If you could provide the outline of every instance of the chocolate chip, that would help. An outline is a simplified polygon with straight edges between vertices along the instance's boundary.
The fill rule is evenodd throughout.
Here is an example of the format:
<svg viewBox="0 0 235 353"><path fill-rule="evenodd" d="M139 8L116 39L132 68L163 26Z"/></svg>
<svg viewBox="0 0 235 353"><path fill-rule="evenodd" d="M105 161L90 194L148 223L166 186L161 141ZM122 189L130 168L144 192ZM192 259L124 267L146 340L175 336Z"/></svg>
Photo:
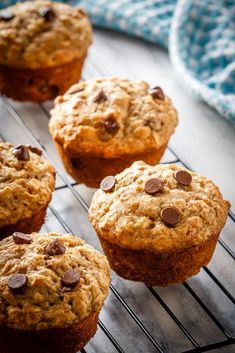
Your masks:
<svg viewBox="0 0 235 353"><path fill-rule="evenodd" d="M147 181L145 185L145 192L151 195L153 195L161 191L163 187L164 184L163 184L162 180L161 180L157 178L152 178Z"/></svg>
<svg viewBox="0 0 235 353"><path fill-rule="evenodd" d="M8 22L8 21L12 20L15 16L11 11L7 10L4 10L0 12L0 20Z"/></svg>
<svg viewBox="0 0 235 353"><path fill-rule="evenodd" d="M190 185L192 181L192 177L190 173L184 170L179 170L181 171L177 171L174 175L175 180L176 179L178 183L184 186L186 186Z"/></svg>
<svg viewBox="0 0 235 353"><path fill-rule="evenodd" d="M177 225L179 223L180 219L180 215L179 211L175 208L171 207L165 207L161 212L160 216L163 222L169 227L173 227Z"/></svg>
<svg viewBox="0 0 235 353"><path fill-rule="evenodd" d="M27 147L23 145L20 145L14 148L12 154L13 152L13 154L17 159L22 161L26 161L30 160L30 157Z"/></svg>
<svg viewBox="0 0 235 353"><path fill-rule="evenodd" d="M114 176L108 176L104 178L101 183L100 186L101 189L106 192L112 191L112 190L116 183L116 180Z"/></svg>
<svg viewBox="0 0 235 353"><path fill-rule="evenodd" d="M94 100L94 102L99 103L103 102L107 100L107 96L105 94L103 90L101 90L97 95Z"/></svg>
<svg viewBox="0 0 235 353"><path fill-rule="evenodd" d="M40 156L42 155L42 150L36 147L32 146L28 144L26 146L28 149L29 150L34 153Z"/></svg>
<svg viewBox="0 0 235 353"><path fill-rule="evenodd" d="M151 94L153 98L161 100L164 100L165 98L164 94L162 90L158 85L157 87L155 87L151 89L150 89L149 93Z"/></svg>
<svg viewBox="0 0 235 353"><path fill-rule="evenodd" d="M47 246L46 251L47 255L51 256L56 255L60 255L65 253L66 249L66 247L62 244L58 238L56 238Z"/></svg>
<svg viewBox="0 0 235 353"><path fill-rule="evenodd" d="M73 269L68 269L64 274L62 278L62 282L65 287L69 287L71 288L76 287L80 280L80 273Z"/></svg>
<svg viewBox="0 0 235 353"><path fill-rule="evenodd" d="M69 90L69 92L67 93L72 94L78 93L85 90L84 89L84 88L75 87L74 89Z"/></svg>
<svg viewBox="0 0 235 353"><path fill-rule="evenodd" d="M104 121L105 130L110 134L113 135L115 135L119 129L119 127L115 118L116 117L110 116Z"/></svg>
<svg viewBox="0 0 235 353"><path fill-rule="evenodd" d="M17 244L30 244L32 242L32 238L27 234L22 233L18 232L14 232L16 233L13 233L13 239L16 245Z"/></svg>
<svg viewBox="0 0 235 353"><path fill-rule="evenodd" d="M23 274L15 274L11 276L8 281L8 286L11 291L18 294L22 293L25 288L27 284L28 280L27 276Z"/></svg>
<svg viewBox="0 0 235 353"><path fill-rule="evenodd" d="M99 140L107 142L108 141L114 137L117 133L119 129L119 126L113 113L111 113L106 119L102 121L98 121L94 122L94 127L96 130L96 134L99 139Z"/></svg>
<svg viewBox="0 0 235 353"><path fill-rule="evenodd" d="M44 6L39 9L39 15L45 19L46 21L50 21L51 20L55 17L55 13L53 9L50 7Z"/></svg>

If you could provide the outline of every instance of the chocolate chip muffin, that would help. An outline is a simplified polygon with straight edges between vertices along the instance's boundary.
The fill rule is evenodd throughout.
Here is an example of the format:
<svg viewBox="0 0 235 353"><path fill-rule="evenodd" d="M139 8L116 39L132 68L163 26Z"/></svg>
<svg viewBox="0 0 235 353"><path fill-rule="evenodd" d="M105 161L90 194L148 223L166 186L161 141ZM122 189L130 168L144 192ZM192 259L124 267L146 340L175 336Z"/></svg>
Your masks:
<svg viewBox="0 0 235 353"><path fill-rule="evenodd" d="M110 282L109 265L106 257L77 237L69 234L64 235L56 233L42 234L34 233L30 235L20 233L16 233L0 242L0 340L1 344L0 353L11 353L74 353L80 350L96 332L98 316L104 301L107 296Z"/></svg>
<svg viewBox="0 0 235 353"><path fill-rule="evenodd" d="M62 94L74 83L80 79L82 67L86 56L89 45L91 44L92 32L91 26L87 16L80 8L76 8L66 4L56 3L46 0L38 0L36 1L28 1L11 6L0 12L0 92L8 96L17 100L23 101L27 100L39 102L55 98L58 94Z"/></svg>
<svg viewBox="0 0 235 353"><path fill-rule="evenodd" d="M0 239L17 231L30 233L34 231L38 231L41 227L44 221L47 207L51 199L54 188L55 180L55 171L51 164L41 156L42 152L40 149L29 145L21 145L14 147L9 143L0 141Z"/></svg>
<svg viewBox="0 0 235 353"><path fill-rule="evenodd" d="M144 282L148 285L154 285L165 286L172 283L182 282L191 276L199 272L201 267L207 265L211 258L220 232L224 225L230 205L228 201L224 201L218 188L213 182L206 178L176 165L160 165L153 167L141 162L137 162L115 177L111 176L105 178L101 184L101 189L96 192L93 198L90 210L90 219L97 233L112 268L121 276L127 279Z"/></svg>
<svg viewBox="0 0 235 353"><path fill-rule="evenodd" d="M165 96L160 87L150 89L148 83L141 81L133 81L112 77L106 78L92 79L72 86L65 95L56 98L54 108L51 112L51 118L49 128L68 173L76 180L92 187L99 187L100 182L105 176L114 175L132 164L135 160L142 160L153 165L160 160L165 150L167 143L177 124L177 114L171 103L170 99Z"/></svg>

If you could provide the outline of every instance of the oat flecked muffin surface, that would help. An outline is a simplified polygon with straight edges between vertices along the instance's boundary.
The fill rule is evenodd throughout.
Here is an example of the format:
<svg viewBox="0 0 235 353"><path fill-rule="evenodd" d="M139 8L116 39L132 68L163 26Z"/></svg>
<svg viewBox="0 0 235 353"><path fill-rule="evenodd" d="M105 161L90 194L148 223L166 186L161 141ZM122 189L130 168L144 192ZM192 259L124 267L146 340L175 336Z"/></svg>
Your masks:
<svg viewBox="0 0 235 353"><path fill-rule="evenodd" d="M32 146L25 146L21 145L15 147L9 143L0 141L0 238L11 234L15 231L31 232L39 230L44 220L47 207L51 199L54 188L55 180L55 172L50 162L41 157L42 151Z"/></svg>
<svg viewBox="0 0 235 353"><path fill-rule="evenodd" d="M92 39L92 31L90 23L87 16L81 9L73 7L67 4L57 3L46 0L31 1L21 2L4 10L0 11L0 91L16 99L41 101L54 98L57 94L65 92L73 83L79 80L84 59Z"/></svg>
<svg viewBox="0 0 235 353"><path fill-rule="evenodd" d="M208 263L213 253L219 234L225 223L229 207L229 202L224 201L217 186L207 178L175 165L160 165L152 167L142 162L137 162L115 177L106 178L101 184L102 189L97 190L93 198L90 210L90 219L100 239L101 243L113 269L124 278L139 280L151 285L165 285L176 282L181 282L188 277L197 273L201 267Z"/></svg>
<svg viewBox="0 0 235 353"><path fill-rule="evenodd" d="M37 352L56 352L60 351L74 353L82 348L95 333L97 324L98 316L104 301L107 296L110 281L109 266L107 258L80 239L72 235L55 233L43 234L34 233L30 235L16 233L0 242L0 332L1 344L6 345L6 352Z"/></svg>
<svg viewBox="0 0 235 353"><path fill-rule="evenodd" d="M52 117L49 124L49 128L67 170L77 180L83 182L89 186L97 187L102 179L109 174L113 175L131 165L133 161L142 160L154 165L160 160L169 139L177 124L177 113L169 98L165 96L160 87L150 88L146 82L110 77L105 78L92 79L77 84L71 87L64 96L58 97L55 101L55 105L51 112Z"/></svg>

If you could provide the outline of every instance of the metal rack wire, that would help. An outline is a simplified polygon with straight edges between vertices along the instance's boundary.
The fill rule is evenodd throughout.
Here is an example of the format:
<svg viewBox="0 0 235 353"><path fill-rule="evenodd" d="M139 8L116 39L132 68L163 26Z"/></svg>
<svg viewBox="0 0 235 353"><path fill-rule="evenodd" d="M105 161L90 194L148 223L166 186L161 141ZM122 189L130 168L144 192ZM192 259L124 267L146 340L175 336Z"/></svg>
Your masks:
<svg viewBox="0 0 235 353"><path fill-rule="evenodd" d="M192 348L180 352L184 353L212 351L224 347L234 347L235 352L235 339L220 320L216 316L188 282L181 284L187 292L198 304L222 334L225 338L214 341L202 346L194 336L189 331L185 324L183 324L169 304L164 299L157 289L152 287L147 288L148 291L176 325L189 342ZM28 127L23 118L14 107L11 102L6 97L2 97L1 101L9 113L15 124L16 128L22 130L30 142L44 150L44 156L53 163L63 184L56 187L55 193L62 189L69 193L71 193L78 204L87 213L89 206L76 188L77 184L70 181L66 175L56 163L53 156L43 145L37 138L34 132ZM163 344L157 340L128 303L111 282L110 290L122 307L130 317L153 347L154 351L162 353L170 352L165 349ZM112 345L113 349L110 353L114 352L129 353L123 346L123 342L119 342L108 328L106 324L100 319L98 325ZM205 267L203 270L231 303L235 303L234 296L230 292L209 268ZM73 233L71 228L65 219L55 208L51 203L49 208L53 216L58 220L65 232ZM189 169L192 169L184 159L184 158L178 155L176 151L169 147L169 150L174 157L174 163L180 163ZM220 238L219 242L228 255L234 260L235 254L225 240ZM39 105L42 114L49 118L46 107ZM92 63L99 74L105 74L96 65L93 60ZM235 225L235 217L231 212L228 217ZM89 353L89 348L82 349L82 353ZM4 140L4 131L1 136Z"/></svg>

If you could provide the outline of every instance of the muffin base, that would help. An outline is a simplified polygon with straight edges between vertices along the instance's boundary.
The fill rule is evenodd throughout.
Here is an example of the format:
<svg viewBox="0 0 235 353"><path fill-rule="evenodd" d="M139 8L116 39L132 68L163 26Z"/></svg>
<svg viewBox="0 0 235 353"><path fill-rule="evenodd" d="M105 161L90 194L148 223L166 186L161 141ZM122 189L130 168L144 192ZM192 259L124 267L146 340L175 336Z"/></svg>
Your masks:
<svg viewBox="0 0 235 353"><path fill-rule="evenodd" d="M134 250L126 249L111 243L103 238L99 237L103 250L109 261L111 267L117 274L126 279L130 280L143 282L148 286L166 286L175 283L181 283L189 277L195 275L200 271L201 267L206 266L210 261L214 251L219 235L219 234L213 234L207 241L202 244L178 251L161 253L154 252L146 250Z"/></svg>
<svg viewBox="0 0 235 353"><path fill-rule="evenodd" d="M57 67L45 69L23 69L11 67L4 65L0 65L0 92L13 99L20 101L28 101L41 102L53 99L60 94L64 94L71 85L80 80L83 65L86 55L85 53L82 57L71 62Z"/></svg>
<svg viewBox="0 0 235 353"><path fill-rule="evenodd" d="M70 326L66 328L53 328L42 331L22 331L9 328L0 328L0 353L56 353L60 352L67 353L75 353L81 350L94 335L97 328L98 314L93 314L78 324Z"/></svg>
<svg viewBox="0 0 235 353"><path fill-rule="evenodd" d="M119 173L125 169L131 166L133 162L140 160L144 161L148 164L153 165L157 164L160 160L166 148L167 144L165 144L161 147L152 151L147 153L129 155L128 157L108 159L95 157L83 155L71 155L66 152L57 142L56 146L59 153L63 162L65 168L70 175L79 183L83 183L89 187L96 188L100 188L100 183L106 176L111 175L115 175Z"/></svg>
<svg viewBox="0 0 235 353"><path fill-rule="evenodd" d="M20 232L30 234L33 232L38 232L44 222L46 214L47 207L45 207L38 213L29 218L25 219L24 219L13 225L8 225L1 227L0 228L0 240L1 240L6 237L13 234L15 232Z"/></svg>

